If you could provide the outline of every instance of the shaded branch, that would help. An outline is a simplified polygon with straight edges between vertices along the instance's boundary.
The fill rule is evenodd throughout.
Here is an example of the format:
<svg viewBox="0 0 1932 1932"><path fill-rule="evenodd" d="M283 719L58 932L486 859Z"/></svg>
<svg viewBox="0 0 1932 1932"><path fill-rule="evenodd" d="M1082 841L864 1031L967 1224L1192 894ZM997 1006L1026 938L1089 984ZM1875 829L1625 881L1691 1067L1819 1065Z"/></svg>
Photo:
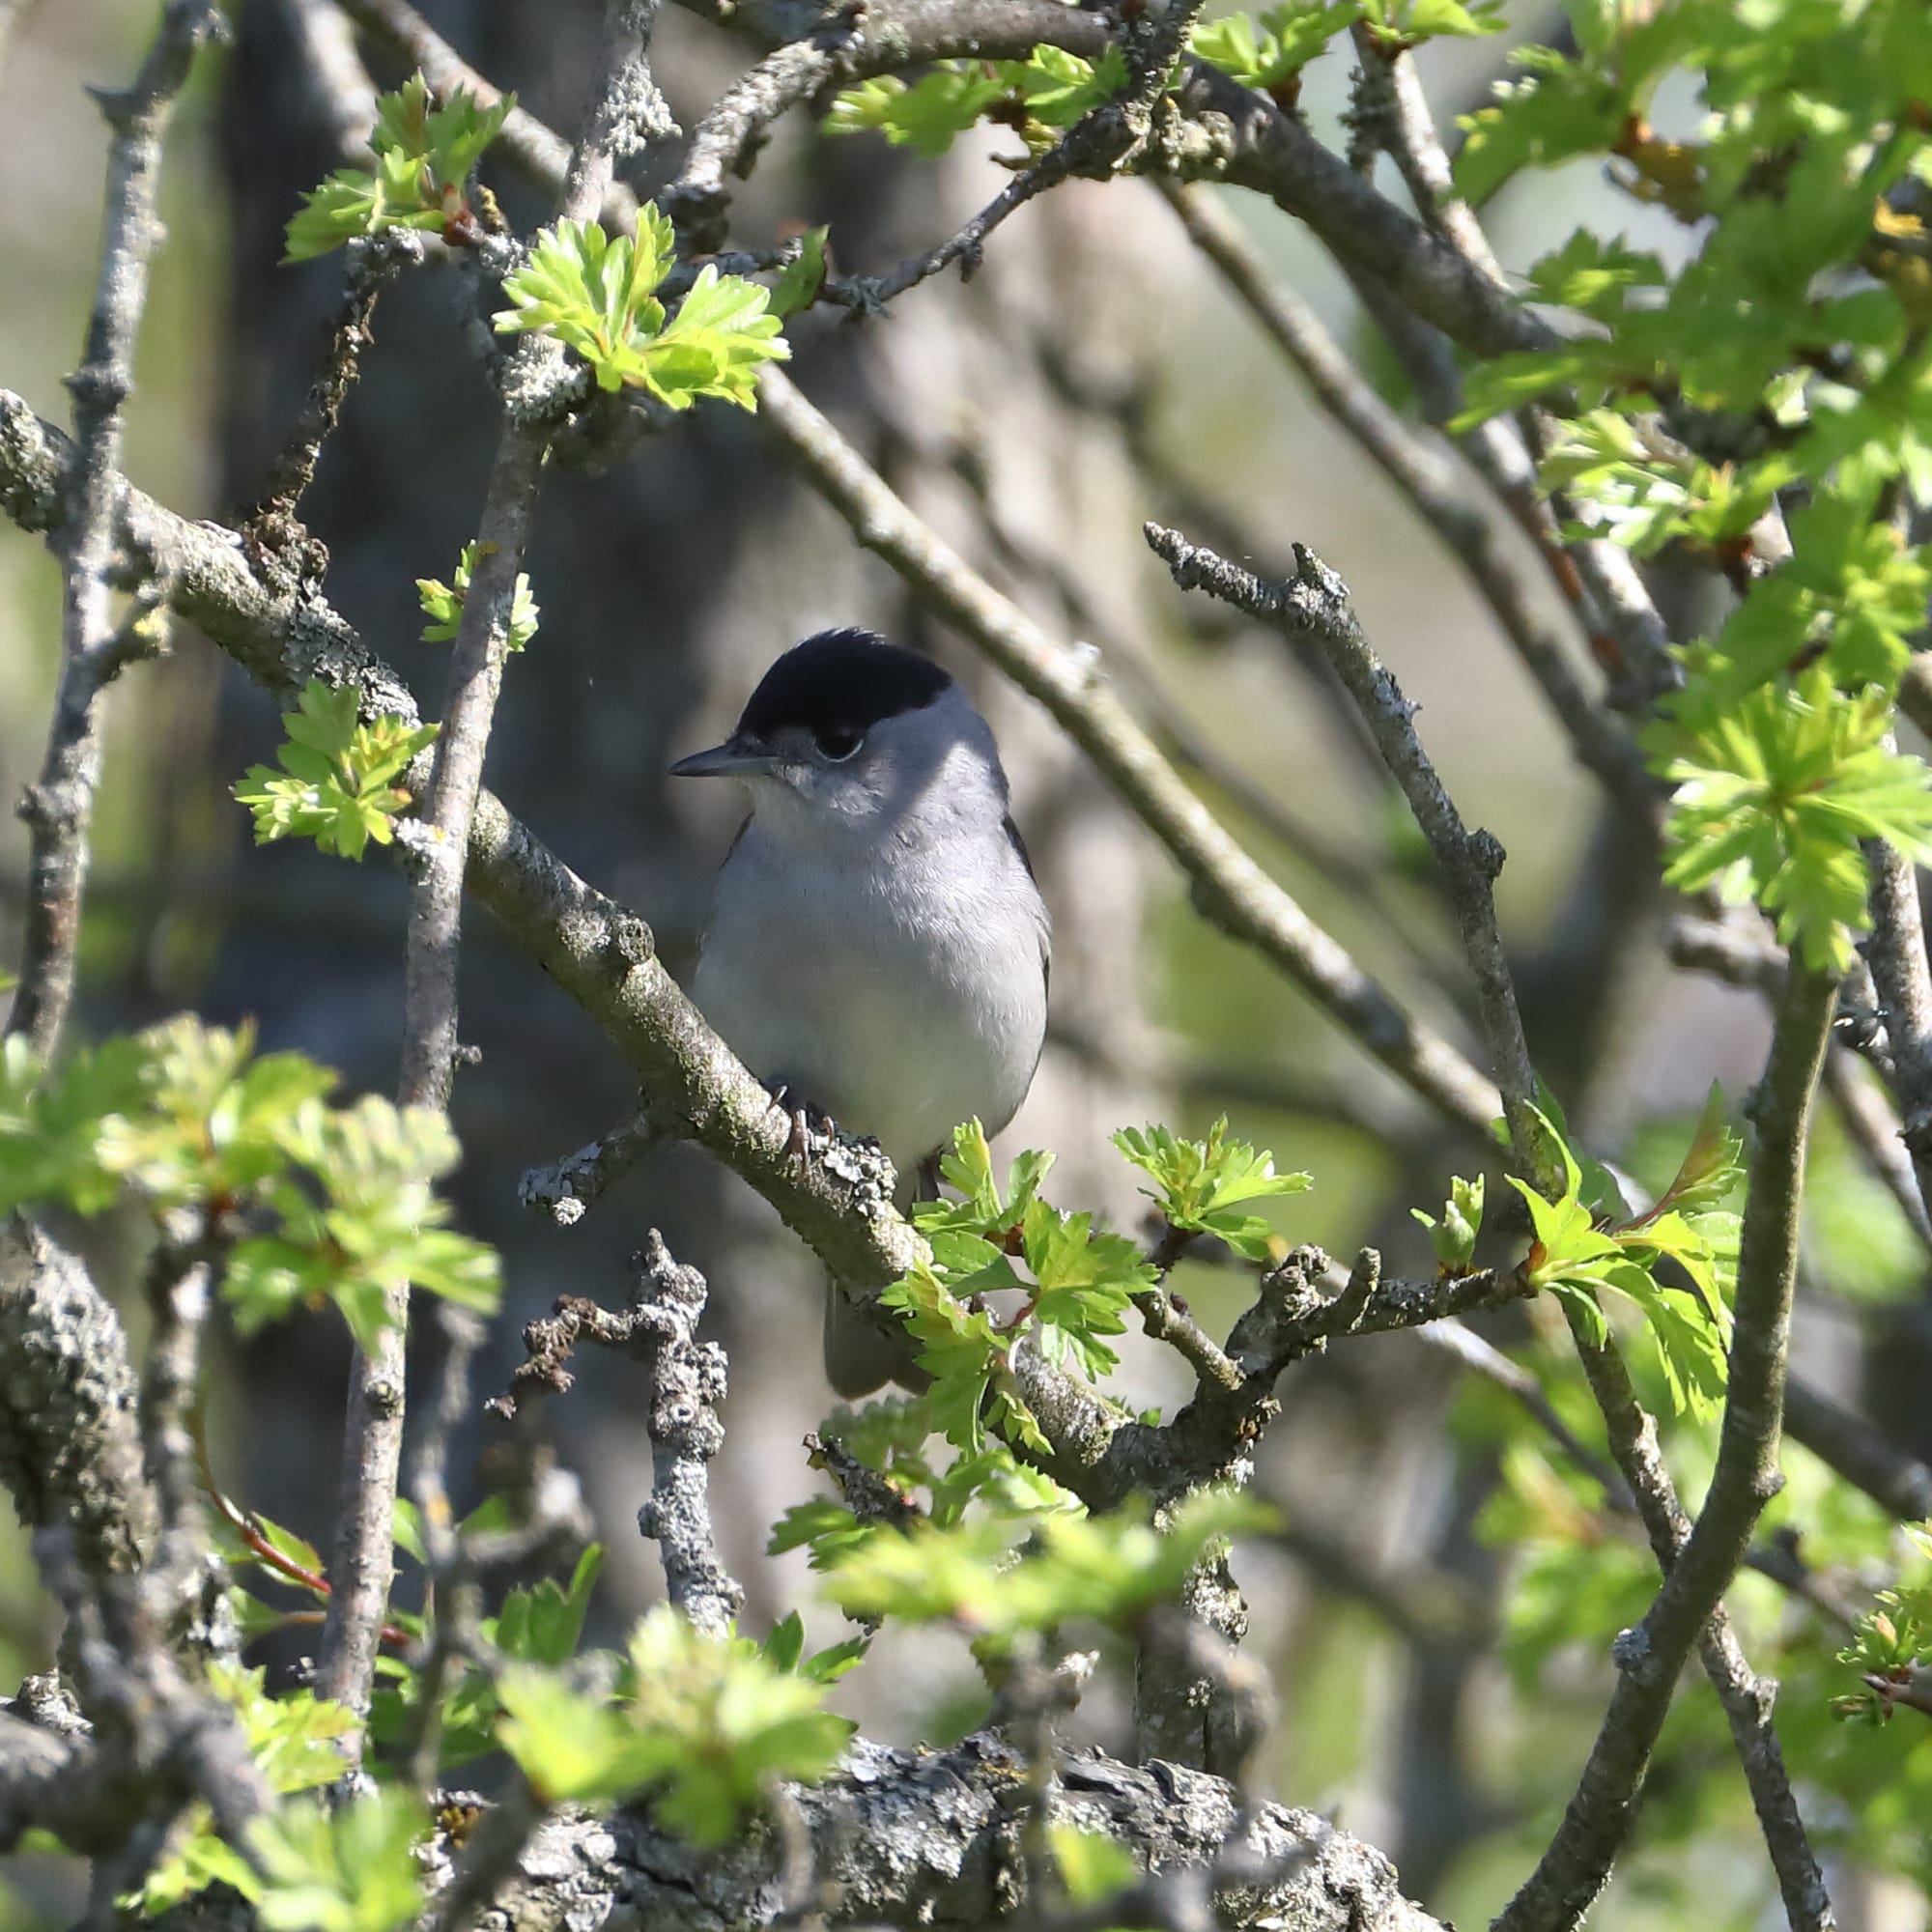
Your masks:
<svg viewBox="0 0 1932 1932"><path fill-rule="evenodd" d="M1696 1640L1704 1671L1724 1710L1793 1932L1826 1932L1836 1920L1794 1795L1772 1717L1777 1685L1752 1671L1720 1599ZM1566 1309L1578 1354L1605 1425L1610 1445L1662 1575L1668 1579L1692 1530L1662 1458L1654 1418L1641 1406L1614 1343L1599 1339L1573 1310Z"/></svg>
<svg viewBox="0 0 1932 1932"><path fill-rule="evenodd" d="M1550 1932L1576 1925L1600 1891L1631 1829L1652 1749L1670 1703L1679 1672L1740 1565L1762 1509L1781 1484L1777 1463L1804 1155L1811 1104L1835 1003L1837 982L1793 962L1783 993L1766 1074L1758 1093L1724 1412L1716 1466L1698 1520L1675 1554L1662 1588L1641 1624L1620 1635L1613 1649L1619 1679L1576 1793L1538 1867L1495 1921L1497 1932Z"/></svg>
<svg viewBox="0 0 1932 1932"><path fill-rule="evenodd" d="M73 401L74 444L63 487L69 505L54 546L62 562L61 667L43 764L18 810L30 832L31 853L22 961L7 1031L24 1036L41 1058L51 1058L71 1000L96 790L100 777L102 695L128 658L156 648L138 615L126 631L117 629L110 605L123 405L132 389L135 342L147 298L149 262L161 238L157 197L163 140L197 49L221 24L215 0L170 0L131 87L95 93L111 128L99 266L82 366L66 380Z"/></svg>

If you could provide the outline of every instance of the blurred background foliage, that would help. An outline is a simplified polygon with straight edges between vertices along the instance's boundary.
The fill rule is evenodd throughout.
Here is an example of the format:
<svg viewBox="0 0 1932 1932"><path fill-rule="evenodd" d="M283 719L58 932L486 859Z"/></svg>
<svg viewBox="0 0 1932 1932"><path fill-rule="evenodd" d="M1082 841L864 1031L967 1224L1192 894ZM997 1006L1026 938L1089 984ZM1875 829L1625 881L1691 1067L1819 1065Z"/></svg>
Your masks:
<svg viewBox="0 0 1932 1932"><path fill-rule="evenodd" d="M1178 523L1269 569L1303 540L1344 575L1462 810L1509 849L1499 894L1538 1060L1588 1144L1653 1184L1672 1171L1711 1079L1740 1097L1760 1063L1768 1027L1753 998L1656 965L1657 906L1562 739L1455 567L1235 308L1151 186L1072 183L1003 230L980 277L921 288L881 324L815 332L793 367L919 509L1045 619L1094 642L1143 713L1213 749L1204 790L1324 924L1410 1004L1468 1043L1454 931L1391 794L1280 642L1178 595L1140 541L1144 516ZM1037 1092L1007 1139L1061 1156L1057 1198L1136 1220L1133 1177L1106 1147L1115 1126L1158 1118L1198 1133L1218 1112L1317 1185L1273 1208L1284 1236L1343 1254L1375 1240L1406 1273L1430 1265L1410 1206L1436 1208L1458 1153L1413 1101L1264 964L1197 918L1165 864L1025 699L998 688L791 479L752 423L705 410L599 479L559 472L545 490L527 565L546 615L539 648L511 667L491 781L575 867L649 917L673 966L687 961L733 806L668 794L665 766L729 720L765 662L824 623L870 622L973 680L996 723L1058 925L1055 1034ZM1298 1364L1260 1479L1289 1525L1241 1574L1284 1705L1270 1782L1390 1852L1408 1890L1444 1918L1482 1922L1546 1842L1603 1708L1609 1638L1651 1596L1651 1556L1510 1403L1413 1334ZM359 1087L390 1087L399 1034L403 893L392 868L253 847L227 786L273 745L271 709L216 652L189 635L116 690L83 960L85 1031L135 1027L185 1007L317 1055ZM569 1232L522 1215L516 1179L622 1116L625 1082L590 1026L474 914L467 926L465 1034L484 1055L456 1090L464 1225L502 1248L510 1294L480 1382L500 1387L523 1322L566 1290L609 1294L648 1224L707 1271L734 1381L717 1483L753 1629L810 1591L800 1557L763 1558L766 1526L816 1485L797 1445L822 1413L815 1269L756 1200L688 1149L666 1151ZM185 514L228 516L254 499L314 363L341 264L276 267L282 222L337 156L295 47L323 0L239 0L236 43L199 67L166 156L165 218L127 447L133 481ZM1875 1731L1835 1721L1844 1624L1907 1559L1880 1513L1793 1445L1772 1519L1817 1584L1809 1600L1747 1573L1731 1602L1752 1662L1784 1679L1779 1726L1848 1926L1923 1926L1932 1763L1916 1713ZM384 298L374 352L305 512L333 554L329 596L429 696L442 652L417 641L414 578L445 575L473 526L495 413L458 333L455 277L417 275ZM83 88L130 71L152 20L152 0L14 0L0 75L0 381L59 420L95 270L103 128ZM1796 1365L1932 1456L1926 1255L1828 1114L1815 1150ZM1776 1903L1717 1702L1699 1679L1680 1695L1655 1769L1639 1841L1593 1921L1612 1931L1764 1924ZM220 1352L211 1399L214 1463L231 1492L312 1538L330 1517L346 1343L320 1314ZM968 139L937 166L866 140L827 143L794 120L748 190L752 226L830 221L839 268L868 272L947 232L999 182L1000 137ZM647 1484L647 1450L619 1369L596 1362L551 1418L613 1546L592 1616L608 1635L657 1593L655 1556L627 1528ZM424 10L483 71L569 128L598 42L599 0L441 0ZM38 762L58 651L58 571L37 542L0 535L0 790L14 797ZM1487 213L1504 265L1520 269L1582 220L1676 260L1686 232L1580 165L1527 177ZM968 1659L890 1641L834 1700L887 1739L963 1733L984 1713ZM1229 206L1396 400L1401 382L1331 264L1277 211L1241 196ZM1500 41L1432 43L1422 71L1440 118L1480 101L1513 43L1558 30L1556 10L1518 3ZM715 29L668 8L655 65L687 128L743 58ZM53 1632L16 1530L0 1523L0 1685L48 1662ZM1598 1427L1553 1308L1486 1319L1586 1437ZM57 1911L58 1889L27 1860L0 1882L0 1927ZM0 820L0 959L15 955L25 838ZM1246 1296L1243 1277L1183 1262L1179 1284L1212 1326ZM1319 133L1339 140L1346 62L1314 66L1304 104ZM1668 1447L1683 1486L1709 1467L1711 1432L1680 1420ZM1137 1351L1124 1374L1151 1400L1177 1392L1166 1363ZM1125 1714L1102 1697L1081 1721L1119 1747ZM112 1281L113 1229L88 1236Z"/></svg>

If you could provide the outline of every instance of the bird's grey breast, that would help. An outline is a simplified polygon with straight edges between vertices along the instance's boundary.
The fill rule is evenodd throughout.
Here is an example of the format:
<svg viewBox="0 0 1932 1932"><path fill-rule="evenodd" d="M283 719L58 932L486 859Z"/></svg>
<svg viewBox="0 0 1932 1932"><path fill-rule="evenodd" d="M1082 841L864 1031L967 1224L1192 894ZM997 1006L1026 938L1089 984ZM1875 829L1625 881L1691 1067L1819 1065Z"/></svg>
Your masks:
<svg viewBox="0 0 1932 1932"><path fill-rule="evenodd" d="M874 1134L903 1170L942 1143L952 1125L975 1114L995 1131L1012 1117L1031 1081L1045 1023L1045 913L1037 890L1002 827L954 834L940 845L913 839L854 853L800 848L765 834L754 816L726 861L694 984L698 1005L744 1061L764 1077L783 1077L853 1132Z"/></svg>

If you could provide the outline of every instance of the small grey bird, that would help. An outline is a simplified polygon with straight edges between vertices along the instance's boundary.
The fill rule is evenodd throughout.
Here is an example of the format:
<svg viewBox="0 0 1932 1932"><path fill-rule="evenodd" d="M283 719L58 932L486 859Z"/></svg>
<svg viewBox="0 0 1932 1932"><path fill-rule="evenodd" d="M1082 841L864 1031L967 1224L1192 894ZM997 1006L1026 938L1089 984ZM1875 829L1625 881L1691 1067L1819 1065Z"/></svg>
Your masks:
<svg viewBox="0 0 1932 1932"><path fill-rule="evenodd" d="M912 1199L919 1177L960 1122L978 1116L990 1135L1008 1124L1027 1094L1040 1057L1046 1019L1051 923L1009 807L1009 786L991 731L957 683L935 664L864 630L815 634L779 658L756 687L727 741L671 766L674 777L732 776L746 784L752 810L721 867L692 989L699 1009L749 1067L853 1133L877 1139L900 1177L900 1205ZM825 1370L840 1396L865 1395L891 1378L918 1383L914 1345L873 1330L828 1282Z"/></svg>

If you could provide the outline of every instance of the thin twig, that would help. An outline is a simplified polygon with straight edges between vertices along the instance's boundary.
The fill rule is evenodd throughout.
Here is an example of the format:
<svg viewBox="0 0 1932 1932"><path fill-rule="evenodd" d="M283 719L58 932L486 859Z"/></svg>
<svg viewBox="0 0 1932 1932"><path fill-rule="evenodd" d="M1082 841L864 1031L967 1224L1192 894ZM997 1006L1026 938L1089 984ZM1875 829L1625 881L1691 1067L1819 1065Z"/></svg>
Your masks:
<svg viewBox="0 0 1932 1932"><path fill-rule="evenodd" d="M554 346L526 336L506 361L500 437L479 525L476 563L451 652L446 699L425 809L408 839L414 860L405 971L404 1035L398 1104L444 1108L458 1057L457 977L465 876L484 761L508 646L511 608L552 426L541 402L545 372L555 360ZM386 1293L384 1325L376 1348L353 1364L330 1596L317 1675L318 1693L360 1712L368 1707L376 1636L390 1580L392 1521L403 1425L408 1288ZM611 178L611 149L634 135L633 117L642 99L656 99L643 65L643 40L654 9L636 0L614 0L602 87L567 176L559 210L564 216L584 220L598 213Z"/></svg>
<svg viewBox="0 0 1932 1932"><path fill-rule="evenodd" d="M1899 1120L1871 1076L1861 1067L1851 1050L1835 1044L1828 1055L1823 1075L1826 1090L1848 1136L1870 1170L1888 1189L1921 1245L1932 1251L1932 1214L1928 1214L1912 1155L1902 1140Z"/></svg>
<svg viewBox="0 0 1932 1932"><path fill-rule="evenodd" d="M163 140L197 49L221 27L216 0L168 0L158 28L130 88L95 94L111 129L99 268L82 366L67 379L73 401L74 447L65 489L69 509L56 545L62 563L62 664L42 769L20 805L33 846L23 952L8 1031L25 1037L40 1057L51 1058L71 1002L95 795L100 775L102 694L127 660L153 646L140 623L117 631L110 607L123 405L132 389L134 346L148 292L148 265L162 234L156 204Z"/></svg>
<svg viewBox="0 0 1932 1932"><path fill-rule="evenodd" d="M1316 400L1352 438L1460 561L1564 726L1578 758L1654 838L1658 821L1657 796L1635 746L1626 731L1592 699L1573 671L1563 639L1545 622L1510 551L1504 528L1446 451L1410 429L1355 368L1315 313L1274 277L1237 221L1203 189L1169 187L1163 191L1193 241L1303 377Z"/></svg>
<svg viewBox="0 0 1932 1932"><path fill-rule="evenodd" d="M1494 908L1492 887L1505 858L1500 844L1488 832L1469 833L1429 760L1411 724L1414 709L1367 642L1340 579L1300 544L1293 546L1297 574L1289 582L1273 584L1151 523L1145 535L1182 589L1201 588L1291 635L1315 638L1350 692L1442 869L1478 992L1478 1003L1514 1145L1526 1167L1534 1173L1541 1134L1535 1112L1535 1080Z"/></svg>
<svg viewBox="0 0 1932 1932"><path fill-rule="evenodd" d="M643 1155L672 1129L652 1108L645 1107L590 1143L548 1165L526 1171L519 1183L519 1199L525 1207L547 1213L558 1227L573 1227L608 1187L631 1170Z"/></svg>
<svg viewBox="0 0 1932 1932"><path fill-rule="evenodd" d="M1888 840L1869 840L1863 846L1870 877L1869 901L1873 928L1863 947L1891 1050L1894 1091L1901 1118L1904 1145L1911 1154L1923 1208L1932 1208L1932 982L1915 866Z"/></svg>
<svg viewBox="0 0 1932 1932"><path fill-rule="evenodd" d="M1696 1640L1702 1665L1723 1708L1794 1932L1825 1932L1836 1921L1794 1796L1772 1718L1776 1685L1752 1671L1719 1598ZM1604 1417L1610 1444L1663 1577L1669 1578L1692 1528L1661 1454L1655 1421L1638 1402L1615 1344L1595 1334L1573 1307L1565 1309L1593 1396Z"/></svg>
<svg viewBox="0 0 1932 1932"><path fill-rule="evenodd" d="M1618 1681L1576 1794L1538 1867L1494 1922L1498 1932L1568 1932L1594 1902L1633 1825L1649 1757L1672 1698L1678 1674L1743 1559L1760 1513L1781 1483L1777 1463L1804 1156L1811 1104L1834 1009L1837 982L1794 961L1780 1004L1767 1072L1759 1092L1738 1277L1733 1342L1718 1459L1702 1510L1644 1620L1615 1643Z"/></svg>

